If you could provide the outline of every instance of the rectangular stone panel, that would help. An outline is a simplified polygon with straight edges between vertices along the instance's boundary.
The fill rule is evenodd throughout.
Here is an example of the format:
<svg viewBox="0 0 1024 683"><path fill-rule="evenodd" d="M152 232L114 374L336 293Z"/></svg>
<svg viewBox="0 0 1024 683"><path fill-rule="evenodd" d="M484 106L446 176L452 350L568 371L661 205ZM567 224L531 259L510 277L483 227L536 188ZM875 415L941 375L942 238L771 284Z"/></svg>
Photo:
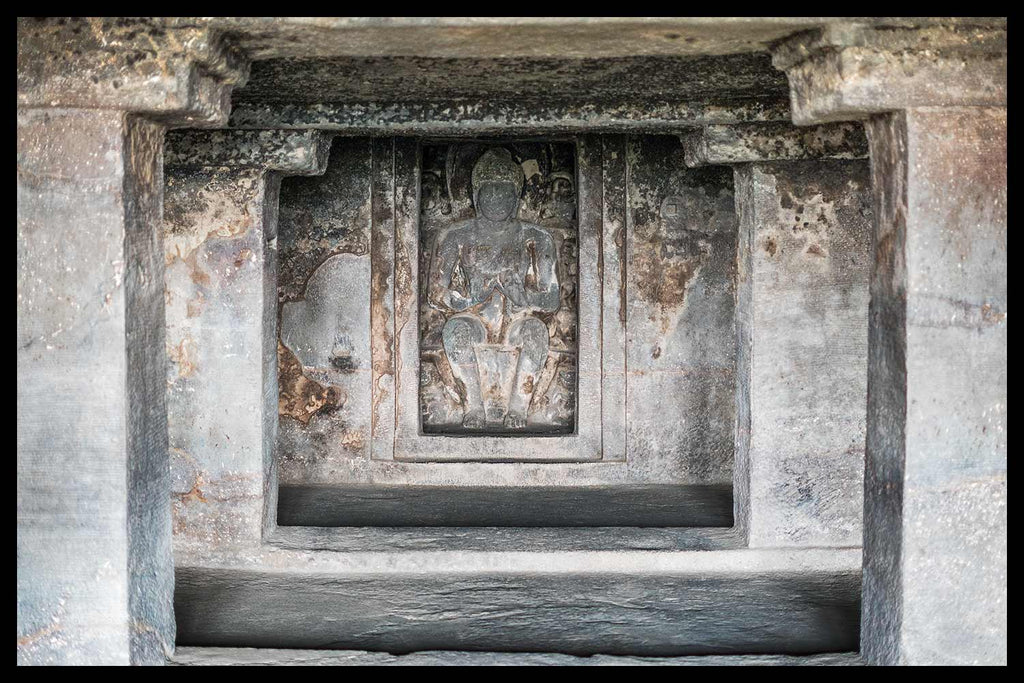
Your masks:
<svg viewBox="0 0 1024 683"><path fill-rule="evenodd" d="M277 290L280 330L278 345L278 426L277 455L283 474L299 471L333 476L339 463L369 458L373 442L371 431L371 384L375 382L371 369L371 325L382 313L370 307L371 276L371 169L391 165L390 140L374 145L370 139L338 138L333 142L326 172L323 176L286 178L282 182L277 240L278 258ZM387 164L374 163L374 153L385 152Z"/></svg>
<svg viewBox="0 0 1024 683"><path fill-rule="evenodd" d="M736 166L736 191L744 198L740 212L740 261L743 265L739 282L738 342L741 356L737 401L745 415L735 457L743 490L737 490L738 523L746 528L750 546L858 546L861 541L861 531L867 371L867 321L872 219L869 170L867 161L827 159L743 164Z"/></svg>
<svg viewBox="0 0 1024 683"><path fill-rule="evenodd" d="M735 289L737 221L734 204L732 174L728 167L686 168L681 141L676 136L631 136L626 145L625 274L626 458L633 463L642 461L648 479L710 483L731 482L735 411L731 395L735 374Z"/></svg>
<svg viewBox="0 0 1024 683"><path fill-rule="evenodd" d="M429 144L422 147L419 241L419 400L422 432L428 434L516 436L530 434L570 434L575 430L577 358L577 227L575 149L570 142L522 142L499 145L477 142Z"/></svg>

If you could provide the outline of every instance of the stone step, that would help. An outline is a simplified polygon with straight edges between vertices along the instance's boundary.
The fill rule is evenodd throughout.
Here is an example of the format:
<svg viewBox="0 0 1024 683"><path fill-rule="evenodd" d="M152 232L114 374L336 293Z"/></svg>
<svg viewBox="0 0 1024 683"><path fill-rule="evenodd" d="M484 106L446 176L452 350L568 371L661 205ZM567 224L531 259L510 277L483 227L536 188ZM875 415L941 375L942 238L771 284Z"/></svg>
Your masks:
<svg viewBox="0 0 1024 683"><path fill-rule="evenodd" d="M805 654L854 651L858 646L861 577L859 549L752 549L669 552L336 552L275 549L239 560L232 566L177 567L175 604L178 645L380 650L397 654L438 649L661 656L712 654Z"/></svg>
<svg viewBox="0 0 1024 683"><path fill-rule="evenodd" d="M393 665L398 666L522 666L529 665L552 666L856 666L864 665L858 652L841 652L802 656L778 655L737 655L666 657L646 657L599 655L584 657L554 653L524 653L456 651L423 651L400 655L386 653L354 650L312 650L252 648L179 647L169 662L173 666L258 666L262 665L325 666Z"/></svg>

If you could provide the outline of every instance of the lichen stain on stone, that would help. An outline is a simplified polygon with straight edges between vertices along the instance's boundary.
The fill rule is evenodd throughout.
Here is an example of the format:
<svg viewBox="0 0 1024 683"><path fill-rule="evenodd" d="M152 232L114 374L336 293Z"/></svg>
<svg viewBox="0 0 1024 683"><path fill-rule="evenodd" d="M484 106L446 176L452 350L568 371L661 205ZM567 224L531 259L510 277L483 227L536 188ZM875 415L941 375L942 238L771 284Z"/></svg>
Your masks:
<svg viewBox="0 0 1024 683"><path fill-rule="evenodd" d="M196 371L196 364L198 353L198 344L189 336L187 336L176 346L168 343L167 352L169 359L177 365L179 378L185 378L194 375Z"/></svg>
<svg viewBox="0 0 1024 683"><path fill-rule="evenodd" d="M340 443L343 447L358 451L362 451L366 443L365 435L362 429L347 429L342 432L340 439Z"/></svg>
<svg viewBox="0 0 1024 683"><path fill-rule="evenodd" d="M278 409L279 415L291 418L307 426L315 415L331 412L341 407L346 398L338 387L326 387L304 375L301 364L291 351L279 342L278 347L279 382L279 394Z"/></svg>
<svg viewBox="0 0 1024 683"><path fill-rule="evenodd" d="M824 263L828 260L830 240L834 233L842 233L836 229L840 224L837 213L838 207L834 198L829 196L820 188L811 186L798 196L792 188L779 188L780 193L777 225L790 227L784 233L771 235L766 238L766 251L773 257L778 249L783 255L790 254L810 257L817 261Z"/></svg>
<svg viewBox="0 0 1024 683"><path fill-rule="evenodd" d="M696 240L690 237L668 240L656 236L650 241L638 243L631 266L637 293L641 299L654 305L655 309L651 314L652 321L657 321L660 314L662 334L669 331L673 319L678 318L685 306L688 288L711 253L710 244L703 240Z"/></svg>
<svg viewBox="0 0 1024 683"><path fill-rule="evenodd" d="M186 302L186 318L195 318L200 316L206 304L205 298L202 292L198 292L196 296Z"/></svg>
<svg viewBox="0 0 1024 683"><path fill-rule="evenodd" d="M204 183L197 183L195 179L170 173L165 193L164 216L165 265L169 265L176 259L194 263L194 252L210 239L239 237L253 227L255 221L250 208L257 195L254 179L234 177L222 178L215 176ZM208 230L196 230L196 226L211 226L217 226Z"/></svg>

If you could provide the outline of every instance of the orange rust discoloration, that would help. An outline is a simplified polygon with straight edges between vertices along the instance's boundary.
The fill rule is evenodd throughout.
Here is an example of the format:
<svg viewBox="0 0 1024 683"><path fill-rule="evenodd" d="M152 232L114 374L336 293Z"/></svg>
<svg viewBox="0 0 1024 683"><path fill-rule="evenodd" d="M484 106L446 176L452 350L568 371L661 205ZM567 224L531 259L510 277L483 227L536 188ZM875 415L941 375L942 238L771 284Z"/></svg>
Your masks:
<svg viewBox="0 0 1024 683"><path fill-rule="evenodd" d="M305 425L317 414L331 411L341 406L346 398L338 387L326 387L304 375L301 364L291 351L278 341L279 391L278 405L279 415L292 418Z"/></svg>
<svg viewBox="0 0 1024 683"><path fill-rule="evenodd" d="M61 626L56 624L52 624L48 626L22 637L18 638L17 643L17 647L20 648L26 647L61 630Z"/></svg>
<svg viewBox="0 0 1024 683"><path fill-rule="evenodd" d="M982 320L987 323L995 324L1000 322L1006 318L1006 313L1000 311L987 303L981 306L981 312Z"/></svg>
<svg viewBox="0 0 1024 683"><path fill-rule="evenodd" d="M210 276L200 268L197 262L198 249L191 252L187 257L181 260L188 266L190 278L194 284L202 286L208 286L211 281Z"/></svg>
<svg viewBox="0 0 1024 683"><path fill-rule="evenodd" d="M178 378L184 378L194 375L196 370L196 363L198 352L198 347L195 341L191 337L187 336L176 346L168 345L167 352L169 359L176 364L178 368Z"/></svg>
<svg viewBox="0 0 1024 683"><path fill-rule="evenodd" d="M195 482L191 489L185 493L179 493L175 494L180 502L185 503L190 503L194 502L207 503L208 501L204 495L201 487L206 483L201 474L197 474Z"/></svg>
<svg viewBox="0 0 1024 683"><path fill-rule="evenodd" d="M710 245L703 241L688 239L681 242L677 240L668 241L656 233L646 241L638 241L630 264L631 278L639 298L652 305L650 315L651 321L660 321L661 334L667 334L685 305L685 299L690 283L698 274L711 252Z"/></svg>
<svg viewBox="0 0 1024 683"><path fill-rule="evenodd" d="M647 249L639 250L634 262L635 281L639 295L645 300L665 308L680 307L684 302L687 286L701 265L698 259L662 258L655 250Z"/></svg>
<svg viewBox="0 0 1024 683"><path fill-rule="evenodd" d="M360 451L365 447L366 441L365 435L362 429L348 429L343 432L340 439L341 445L347 448Z"/></svg>
<svg viewBox="0 0 1024 683"><path fill-rule="evenodd" d="M203 293L199 292L196 297L189 299L186 303L186 316L189 318L194 318L200 316L206 303Z"/></svg>
<svg viewBox="0 0 1024 683"><path fill-rule="evenodd" d="M253 255L253 251L248 248L243 248L236 255L233 264L236 269L240 269L245 263L251 259Z"/></svg>

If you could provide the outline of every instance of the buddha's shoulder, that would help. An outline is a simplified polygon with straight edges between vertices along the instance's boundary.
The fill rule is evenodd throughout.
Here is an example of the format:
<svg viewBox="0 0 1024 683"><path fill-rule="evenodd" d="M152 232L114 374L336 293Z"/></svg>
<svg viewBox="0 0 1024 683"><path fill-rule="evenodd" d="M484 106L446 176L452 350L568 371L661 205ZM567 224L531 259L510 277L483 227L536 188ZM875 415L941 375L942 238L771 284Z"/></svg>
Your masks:
<svg viewBox="0 0 1024 683"><path fill-rule="evenodd" d="M439 242L453 238L458 239L470 233L475 226L475 219L465 219L451 224L440 231L438 237Z"/></svg>
<svg viewBox="0 0 1024 683"><path fill-rule="evenodd" d="M521 221L520 223L524 236L529 238L552 241L552 233L548 230L538 225Z"/></svg>

